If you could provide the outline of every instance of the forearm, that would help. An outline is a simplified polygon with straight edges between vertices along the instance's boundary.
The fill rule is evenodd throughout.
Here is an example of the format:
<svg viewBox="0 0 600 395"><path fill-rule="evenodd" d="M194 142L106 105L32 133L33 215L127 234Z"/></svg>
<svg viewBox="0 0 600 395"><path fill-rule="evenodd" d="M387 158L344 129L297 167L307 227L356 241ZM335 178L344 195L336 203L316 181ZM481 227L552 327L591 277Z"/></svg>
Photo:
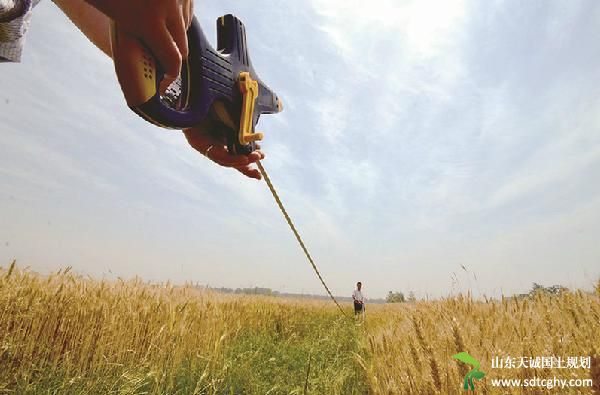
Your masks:
<svg viewBox="0 0 600 395"><path fill-rule="evenodd" d="M87 38L108 56L112 57L109 28L110 30L110 20L106 15L83 0L53 0L56 5L62 10Z"/></svg>

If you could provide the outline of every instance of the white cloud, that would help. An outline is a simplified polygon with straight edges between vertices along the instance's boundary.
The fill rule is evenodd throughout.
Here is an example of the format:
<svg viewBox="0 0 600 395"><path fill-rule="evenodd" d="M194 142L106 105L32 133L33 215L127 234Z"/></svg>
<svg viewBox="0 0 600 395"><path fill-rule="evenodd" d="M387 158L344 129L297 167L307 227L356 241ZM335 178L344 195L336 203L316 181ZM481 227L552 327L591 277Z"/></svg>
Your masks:
<svg viewBox="0 0 600 395"><path fill-rule="evenodd" d="M456 33L460 31L466 15L466 2L462 0L442 2L430 1L418 1L400 2L392 0L379 0L372 2L367 6L358 0L346 1L313 0L312 4L316 13L322 16L321 29L327 33L333 43L347 60L360 66L363 62L369 63L377 57L369 59L369 55L376 55L369 49L378 48L378 41L390 46L380 58L385 62L385 57L400 49L411 63L417 60L431 59L444 54L456 39Z"/></svg>
<svg viewBox="0 0 600 395"><path fill-rule="evenodd" d="M543 188L553 186L560 189L560 185L577 177L587 167L591 165L600 163L600 147L595 147L588 151L570 158L552 163L548 163L547 159L552 157L559 158L565 155L551 155L552 149L548 149L546 154L538 154L536 160L532 160L522 166L518 174L507 183L503 185L491 195L488 203L490 207L497 207L522 198L535 194L539 194L543 192Z"/></svg>
<svg viewBox="0 0 600 395"><path fill-rule="evenodd" d="M241 14L247 23L256 68L284 99L285 113L261 118L260 128L265 132L266 167L292 216L335 289L343 290L356 272L369 278L372 295L404 281L416 290L446 295L450 274L460 261L477 270L484 289L510 284L511 277L520 276L519 265L528 266L527 280L536 281L554 250L553 276L565 275L560 259L573 259L589 270L597 253L590 235L597 234L594 197L599 184L593 174L599 160L597 94L594 83L598 68L597 45L589 43L597 27L567 2L543 16L532 5L520 4L521 16L532 24L518 24L508 17L511 4L380 0L372 2L317 0L285 6L267 0L262 10L237 2L213 3L202 15L210 39L214 38L213 16L223 11ZM28 231L41 242L37 260L70 261L92 271L97 264L132 262L124 272L168 277L172 275L164 260L181 262L189 273L218 285L274 285L321 290L309 268L290 264L306 265L264 183L247 180L233 170L218 167L190 149L181 134L148 126L125 108L110 62L75 31L49 1L37 9L23 65L4 65L0 103L10 91L10 113L0 112L1 121L11 129L0 134L1 182L16 198L0 208L20 222L3 230L15 252L28 256ZM36 216L64 222L64 227L40 228ZM76 254L63 246L80 240ZM32 214L17 218L17 208L25 207ZM78 191L76 197L62 191L68 187ZM548 236L556 246L546 252ZM61 199L47 199L49 190ZM530 208L528 219L519 215ZM505 259L515 263L504 269ZM527 263L532 255L540 261Z"/></svg>

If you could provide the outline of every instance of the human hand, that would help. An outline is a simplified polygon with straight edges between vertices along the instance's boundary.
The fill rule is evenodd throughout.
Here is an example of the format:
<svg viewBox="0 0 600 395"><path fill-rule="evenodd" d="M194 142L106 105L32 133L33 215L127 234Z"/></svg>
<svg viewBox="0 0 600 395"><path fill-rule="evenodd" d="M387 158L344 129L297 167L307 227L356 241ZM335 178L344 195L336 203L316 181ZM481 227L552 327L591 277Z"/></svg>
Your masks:
<svg viewBox="0 0 600 395"><path fill-rule="evenodd" d="M142 41L154 55L166 74L167 79L173 80L179 75L183 59L187 58L188 54L187 31L193 16L193 0L84 0L115 21L120 28Z"/></svg>
<svg viewBox="0 0 600 395"><path fill-rule="evenodd" d="M252 164L257 162L266 156L259 150L259 145L256 150L251 153L246 155L242 154L234 155L230 154L225 143L224 138L217 137L210 133L211 127L210 122L205 122L204 124L191 128L183 130L183 131L188 142L192 147L212 161L222 166L234 168L249 178L260 180L262 177L258 169L254 168Z"/></svg>

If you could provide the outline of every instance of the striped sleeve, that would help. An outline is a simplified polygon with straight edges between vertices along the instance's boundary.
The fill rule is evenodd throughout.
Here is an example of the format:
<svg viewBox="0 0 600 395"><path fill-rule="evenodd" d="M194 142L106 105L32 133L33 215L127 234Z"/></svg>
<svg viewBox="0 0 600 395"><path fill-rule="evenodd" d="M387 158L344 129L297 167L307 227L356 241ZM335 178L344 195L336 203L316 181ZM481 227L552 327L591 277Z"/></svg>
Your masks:
<svg viewBox="0 0 600 395"><path fill-rule="evenodd" d="M26 34L30 23L32 9L40 0L0 0L0 62L20 62Z"/></svg>

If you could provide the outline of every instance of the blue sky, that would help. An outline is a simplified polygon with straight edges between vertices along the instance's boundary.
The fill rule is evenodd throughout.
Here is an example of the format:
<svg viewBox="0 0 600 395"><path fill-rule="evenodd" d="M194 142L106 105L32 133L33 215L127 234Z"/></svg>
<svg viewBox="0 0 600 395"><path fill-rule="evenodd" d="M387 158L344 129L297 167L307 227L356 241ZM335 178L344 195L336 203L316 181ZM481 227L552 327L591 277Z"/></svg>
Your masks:
<svg viewBox="0 0 600 395"><path fill-rule="evenodd" d="M316 0L301 2L196 1L195 11L210 40L215 38L215 18L232 12L245 21L252 60L263 80L284 100L284 113L262 117L259 128L264 134L265 166L335 295L349 294L357 280L363 280L368 296L379 297L394 289L434 297L470 290L477 296L527 291L533 282L588 288L600 275L600 51L600 4L593 1L444 1L377 1L371 2ZM78 272L96 277L133 277L234 287L262 286L289 292L324 293L264 184L212 164L189 148L181 133L159 129L145 123L126 108L110 62L77 31L50 1L36 8L22 63L0 65L0 265L16 258L20 264L45 273L69 265Z"/></svg>

